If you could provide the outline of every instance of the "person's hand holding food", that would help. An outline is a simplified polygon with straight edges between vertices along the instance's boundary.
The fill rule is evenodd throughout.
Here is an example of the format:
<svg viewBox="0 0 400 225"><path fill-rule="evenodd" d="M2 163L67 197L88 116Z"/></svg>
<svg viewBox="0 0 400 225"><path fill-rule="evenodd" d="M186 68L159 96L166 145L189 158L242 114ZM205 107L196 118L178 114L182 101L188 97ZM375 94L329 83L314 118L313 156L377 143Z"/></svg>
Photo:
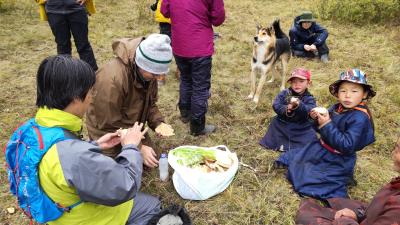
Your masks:
<svg viewBox="0 0 400 225"><path fill-rule="evenodd" d="M159 135L165 137L173 136L174 134L174 130L171 125L167 124L162 122L159 126L156 127L155 132Z"/></svg>
<svg viewBox="0 0 400 225"><path fill-rule="evenodd" d="M319 128L322 128L323 126L331 121L328 110L326 108L322 107L316 107L312 109L310 113L310 117L317 121L319 125Z"/></svg>

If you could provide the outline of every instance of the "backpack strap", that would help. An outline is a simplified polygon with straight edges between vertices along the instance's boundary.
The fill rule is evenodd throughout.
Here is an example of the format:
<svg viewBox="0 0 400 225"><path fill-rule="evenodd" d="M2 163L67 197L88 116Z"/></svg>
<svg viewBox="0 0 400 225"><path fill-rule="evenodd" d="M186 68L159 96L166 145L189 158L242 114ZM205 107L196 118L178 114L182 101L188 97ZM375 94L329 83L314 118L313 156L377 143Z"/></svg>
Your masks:
<svg viewBox="0 0 400 225"><path fill-rule="evenodd" d="M42 150L43 150L44 146L42 134L40 132L38 127L34 125L32 125L32 127L37 135L39 144L39 149Z"/></svg>
<svg viewBox="0 0 400 225"><path fill-rule="evenodd" d="M62 209L64 212L68 212L68 213L74 208L84 202L81 201L83 200L79 200L79 201L67 207L63 207L60 203L54 203L56 204L58 208Z"/></svg>

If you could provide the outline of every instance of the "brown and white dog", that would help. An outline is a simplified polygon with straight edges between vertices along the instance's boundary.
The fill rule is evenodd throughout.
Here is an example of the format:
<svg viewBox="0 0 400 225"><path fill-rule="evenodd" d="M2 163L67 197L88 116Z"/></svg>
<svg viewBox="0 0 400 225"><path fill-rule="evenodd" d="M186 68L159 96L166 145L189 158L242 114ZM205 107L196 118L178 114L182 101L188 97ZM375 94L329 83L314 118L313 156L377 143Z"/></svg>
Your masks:
<svg viewBox="0 0 400 225"><path fill-rule="evenodd" d="M286 81L285 76L287 72L288 64L291 54L290 49L290 45L288 36L281 30L279 20L275 20L272 25L273 26L265 27L257 26L257 34L254 38L253 56L251 64L251 72L250 76L251 82L251 91L248 98L253 100L256 103L258 103L262 89L265 83L267 77L267 73L271 70L272 77L268 82L270 83L274 81L273 71L277 62L280 61L282 65L282 72L281 79L282 77L281 90L285 89L285 83ZM261 78L258 85L256 90L256 73L258 69L261 74Z"/></svg>

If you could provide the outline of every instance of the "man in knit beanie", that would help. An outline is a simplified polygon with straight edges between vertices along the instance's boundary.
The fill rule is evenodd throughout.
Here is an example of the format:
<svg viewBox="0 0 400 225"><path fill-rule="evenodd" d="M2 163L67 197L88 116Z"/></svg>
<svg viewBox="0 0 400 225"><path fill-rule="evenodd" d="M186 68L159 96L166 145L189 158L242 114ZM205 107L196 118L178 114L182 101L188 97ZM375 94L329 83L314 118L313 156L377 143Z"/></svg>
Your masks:
<svg viewBox="0 0 400 225"><path fill-rule="evenodd" d="M148 38L141 42L139 46L136 49L136 53L135 62L138 67L146 72L151 73L157 76L163 74L167 73L169 70L169 65L172 60L172 49L170 45L170 40L168 36L164 35L156 34L151 34ZM150 80L153 77L149 77Z"/></svg>
<svg viewBox="0 0 400 225"><path fill-rule="evenodd" d="M96 82L92 92L92 101L86 115L86 122L89 136L91 140L96 140L105 133L114 132L121 128L125 128L132 127L135 122L144 123L160 136L169 136L174 135L174 131L171 126L165 123L164 118L157 107L158 91L157 77L168 72L173 55L170 43L170 39L167 35L159 34L152 34L145 38L144 37L133 39L129 38L125 38L114 41L112 45L113 51L116 56L100 68L97 73ZM155 148L149 136L147 135L139 148L142 154L144 163L148 167L153 168L157 166L160 152ZM120 146L115 148L103 150L103 153L111 157L116 157L120 151Z"/></svg>

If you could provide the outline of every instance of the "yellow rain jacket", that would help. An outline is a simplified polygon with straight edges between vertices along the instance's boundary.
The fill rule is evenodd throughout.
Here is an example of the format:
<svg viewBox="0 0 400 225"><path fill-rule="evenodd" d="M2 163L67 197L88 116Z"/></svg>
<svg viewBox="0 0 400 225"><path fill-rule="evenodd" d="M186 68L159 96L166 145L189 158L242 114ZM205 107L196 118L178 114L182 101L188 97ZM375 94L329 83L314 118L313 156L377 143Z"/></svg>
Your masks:
<svg viewBox="0 0 400 225"><path fill-rule="evenodd" d="M155 13L155 21L156 21L160 23L171 23L171 20L168 18L164 17L160 11L161 8L162 0L159 0L157 4L157 7Z"/></svg>

